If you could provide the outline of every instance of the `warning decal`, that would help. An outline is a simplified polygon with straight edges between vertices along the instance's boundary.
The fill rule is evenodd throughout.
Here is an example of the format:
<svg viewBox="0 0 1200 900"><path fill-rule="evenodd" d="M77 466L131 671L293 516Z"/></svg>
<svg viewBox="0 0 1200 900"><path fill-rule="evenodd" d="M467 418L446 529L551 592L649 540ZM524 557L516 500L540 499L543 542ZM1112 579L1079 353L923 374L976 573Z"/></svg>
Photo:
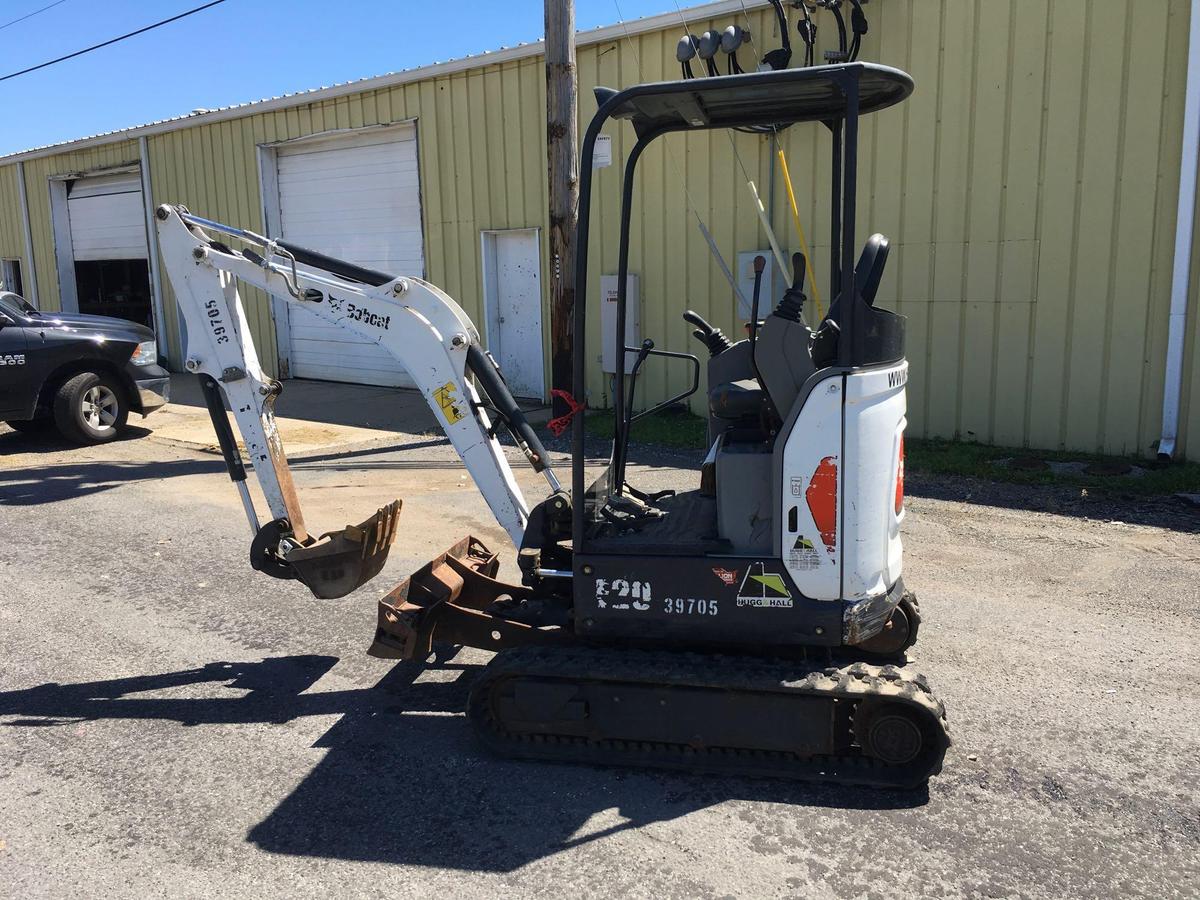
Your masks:
<svg viewBox="0 0 1200 900"><path fill-rule="evenodd" d="M821 558L816 549L812 540L802 535L798 535L788 553L788 563L790 569L807 571L819 568L821 562Z"/></svg>
<svg viewBox="0 0 1200 900"><path fill-rule="evenodd" d="M457 389L452 380L433 392L435 401L450 424L454 424L463 418L463 414L459 409L456 395Z"/></svg>

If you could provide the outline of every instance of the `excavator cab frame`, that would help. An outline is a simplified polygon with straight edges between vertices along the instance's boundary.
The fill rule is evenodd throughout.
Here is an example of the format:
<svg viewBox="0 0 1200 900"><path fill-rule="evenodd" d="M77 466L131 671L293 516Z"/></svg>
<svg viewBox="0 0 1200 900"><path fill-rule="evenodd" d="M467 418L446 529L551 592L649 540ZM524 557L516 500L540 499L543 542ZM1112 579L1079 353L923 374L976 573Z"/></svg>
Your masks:
<svg viewBox="0 0 1200 900"><path fill-rule="evenodd" d="M859 117L900 103L913 92L913 80L901 70L873 63L853 62L844 64L642 84L620 91L597 87L598 109L585 132L582 149L573 322L573 393L578 398L587 395L586 335L593 158L601 128L611 119L630 120L637 138L626 158L623 176L618 254L614 371L624 373L627 354L637 354L636 370L648 355L694 359L691 355L625 345L630 231L637 164L650 143L667 134L700 130L779 127L808 122L822 122L830 132L832 157L830 233L831 297L851 297L851 302L835 302L826 318L836 346L836 365L847 370L870 360L871 305L863 300L854 263L855 251ZM598 516L609 496L623 493L633 398L627 396L624 377L614 377L613 438L608 471L589 485L585 469L587 456L585 420L576 416L572 434L573 545L576 555L588 552L590 517ZM694 377L691 388L640 416L691 395L699 384ZM886 243L871 258L886 260ZM879 284L876 270L865 274Z"/></svg>

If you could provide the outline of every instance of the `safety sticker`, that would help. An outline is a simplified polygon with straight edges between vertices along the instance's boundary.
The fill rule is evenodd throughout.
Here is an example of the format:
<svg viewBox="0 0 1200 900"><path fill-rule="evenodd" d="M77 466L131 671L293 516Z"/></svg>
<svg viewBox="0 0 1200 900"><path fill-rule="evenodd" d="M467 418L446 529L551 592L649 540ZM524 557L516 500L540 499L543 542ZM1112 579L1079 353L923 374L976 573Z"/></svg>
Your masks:
<svg viewBox="0 0 1200 900"><path fill-rule="evenodd" d="M713 574L727 586L733 586L737 579L738 570L728 570L721 567L714 567L712 570Z"/></svg>
<svg viewBox="0 0 1200 900"><path fill-rule="evenodd" d="M792 496L801 496L803 492L804 481L802 477L796 476L792 476L790 480L790 488Z"/></svg>
<svg viewBox="0 0 1200 900"><path fill-rule="evenodd" d="M781 573L767 571L765 562L757 562L750 565L739 587L736 602L738 606L792 608L794 604L785 577Z"/></svg>
<svg viewBox="0 0 1200 900"><path fill-rule="evenodd" d="M449 423L454 424L464 417L458 406L458 399L456 395L457 388L451 380L434 391L434 398Z"/></svg>
<svg viewBox="0 0 1200 900"><path fill-rule="evenodd" d="M810 571L819 568L821 563L821 558L814 545L813 541L802 535L798 535L788 554L788 567L794 570Z"/></svg>
<svg viewBox="0 0 1200 900"><path fill-rule="evenodd" d="M613 579L610 583L607 579L597 578L595 582L595 596L597 608L601 609L610 608L614 610L631 610L644 611L649 609L652 596L651 582L647 581L630 581L626 579Z"/></svg>

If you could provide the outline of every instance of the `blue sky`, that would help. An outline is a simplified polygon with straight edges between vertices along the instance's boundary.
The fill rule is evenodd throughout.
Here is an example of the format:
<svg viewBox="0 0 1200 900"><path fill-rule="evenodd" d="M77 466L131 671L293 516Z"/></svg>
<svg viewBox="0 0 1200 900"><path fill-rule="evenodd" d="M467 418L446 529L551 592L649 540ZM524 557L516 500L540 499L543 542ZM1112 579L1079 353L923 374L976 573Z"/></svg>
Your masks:
<svg viewBox="0 0 1200 900"><path fill-rule="evenodd" d="M507 2L367 2L363 0L228 0L219 6L123 42L0 84L0 107L4 110L0 149L3 154L183 114L199 107L218 107L393 71L541 38L543 29L542 0ZM200 5L204 0L103 0L66 0L48 11L0 30L0 75L5 75L128 32ZM615 0L576 0L577 22L580 29L615 23L619 19ZM674 0L616 0L626 20L675 9ZM0 4L0 25L45 6L52 0L8 0Z"/></svg>

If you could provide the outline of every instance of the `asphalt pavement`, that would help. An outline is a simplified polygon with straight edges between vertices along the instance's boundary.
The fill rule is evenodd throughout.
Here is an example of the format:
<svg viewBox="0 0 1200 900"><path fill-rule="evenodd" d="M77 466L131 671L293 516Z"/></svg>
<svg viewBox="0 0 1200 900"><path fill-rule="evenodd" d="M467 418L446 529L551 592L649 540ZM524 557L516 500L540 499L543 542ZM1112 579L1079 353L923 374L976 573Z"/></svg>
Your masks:
<svg viewBox="0 0 1200 900"><path fill-rule="evenodd" d="M378 593L468 531L501 549L506 539L443 441L414 434L405 447L312 455L294 468L310 529L339 528L395 497L405 498L400 537L382 576L346 599L319 602L294 582L275 581L249 569L249 531L218 457L153 440L145 431L111 446L81 450L0 429L0 897L412 896L483 897L1197 897L1200 891L1200 515L1164 504L1099 507L1038 489L1008 490L962 482L909 479L905 580L919 593L925 624L912 659L945 702L955 744L926 791L904 793L497 760L475 746L462 715L467 689L487 653L446 650L429 664L392 664L366 657ZM634 481L653 487L697 477L668 458L646 458L631 470ZM530 472L520 480L534 494L540 482Z"/></svg>

